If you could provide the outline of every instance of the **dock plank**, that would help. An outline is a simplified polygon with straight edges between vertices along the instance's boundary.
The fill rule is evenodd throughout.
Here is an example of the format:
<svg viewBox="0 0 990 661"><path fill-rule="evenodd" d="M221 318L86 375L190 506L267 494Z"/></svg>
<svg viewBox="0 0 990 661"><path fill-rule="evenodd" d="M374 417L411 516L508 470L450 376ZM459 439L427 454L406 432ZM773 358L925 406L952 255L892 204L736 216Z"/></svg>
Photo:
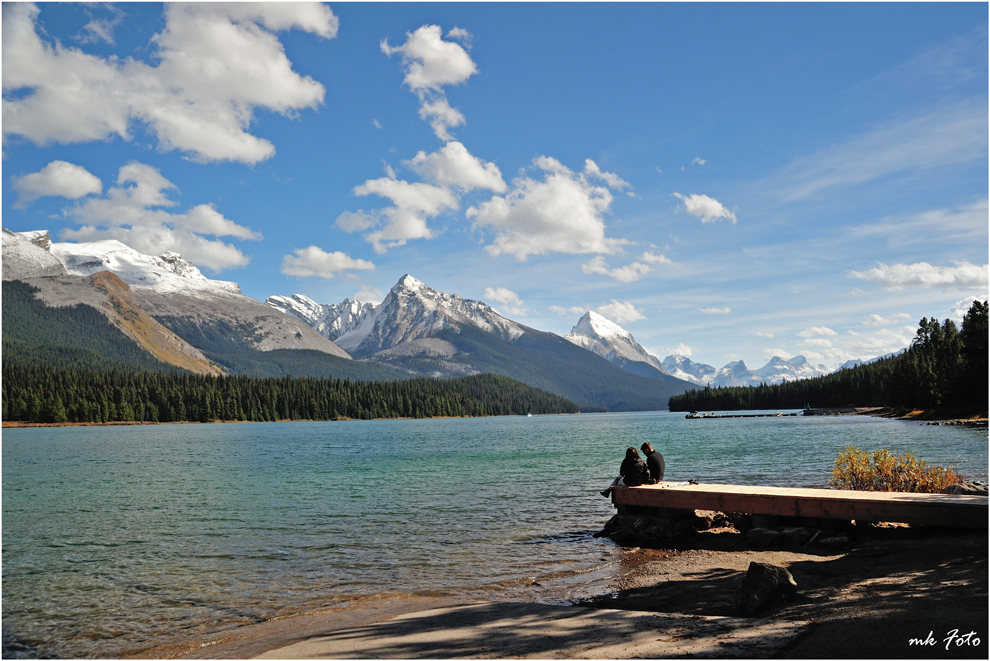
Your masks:
<svg viewBox="0 0 990 661"><path fill-rule="evenodd" d="M626 505L692 510L697 509L781 516L851 520L871 522L894 522L976 528L988 528L988 500L986 496L876 492L823 489L714 484L689 484L664 482L660 484L615 488L613 501L617 506Z"/></svg>

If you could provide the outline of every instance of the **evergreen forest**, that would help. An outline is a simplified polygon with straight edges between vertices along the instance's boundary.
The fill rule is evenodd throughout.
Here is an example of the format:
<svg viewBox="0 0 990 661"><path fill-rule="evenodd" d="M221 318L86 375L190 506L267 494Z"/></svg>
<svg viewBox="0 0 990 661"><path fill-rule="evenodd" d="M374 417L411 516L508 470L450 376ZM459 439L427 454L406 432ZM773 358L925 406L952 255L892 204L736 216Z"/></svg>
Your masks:
<svg viewBox="0 0 990 661"><path fill-rule="evenodd" d="M748 410L845 407L889 407L901 409L916 409L963 415L986 414L988 401L988 302L975 301L965 316L960 329L951 319L922 318L911 346L903 353L812 379L747 387L722 387L693 390L669 398L670 411Z"/></svg>
<svg viewBox="0 0 990 661"><path fill-rule="evenodd" d="M501 376L486 374L447 380L425 378L385 382L356 382L331 378L291 377L203 376L173 372L60 368L38 365L3 364L2 413L4 421L55 423L262 421L450 417L566 413L578 413L578 407L567 400Z"/></svg>

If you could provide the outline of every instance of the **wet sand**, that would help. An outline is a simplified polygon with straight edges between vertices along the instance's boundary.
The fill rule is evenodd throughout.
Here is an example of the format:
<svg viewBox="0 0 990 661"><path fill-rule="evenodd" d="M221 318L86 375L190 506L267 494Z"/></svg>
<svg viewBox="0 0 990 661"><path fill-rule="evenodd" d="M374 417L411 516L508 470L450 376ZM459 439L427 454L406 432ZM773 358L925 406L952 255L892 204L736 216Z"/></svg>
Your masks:
<svg viewBox="0 0 990 661"><path fill-rule="evenodd" d="M146 650L139 658L617 658L669 656L784 658L988 658L988 532L900 526L871 527L861 530L849 548L835 553L799 548L771 550L749 549L743 536L731 531L700 533L670 549L624 549L618 570L600 596L572 606L531 603L479 602L423 597L395 597L364 600L326 611L299 615L234 629L192 645ZM735 617L731 600L752 560L788 567L798 584L798 594L749 618Z"/></svg>

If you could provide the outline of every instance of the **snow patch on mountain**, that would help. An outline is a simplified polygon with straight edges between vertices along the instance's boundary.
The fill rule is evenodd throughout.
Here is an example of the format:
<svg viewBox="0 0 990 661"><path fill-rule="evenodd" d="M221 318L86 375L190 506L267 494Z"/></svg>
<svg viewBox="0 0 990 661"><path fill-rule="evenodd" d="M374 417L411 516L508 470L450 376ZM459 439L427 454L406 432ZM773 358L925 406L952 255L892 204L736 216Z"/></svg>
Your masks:
<svg viewBox="0 0 990 661"><path fill-rule="evenodd" d="M742 360L731 362L718 369L708 365L693 362L683 356L673 354L664 359L663 364L671 375L700 385L716 387L749 386L759 385L763 383L771 384L812 378L834 372L836 368L823 365L811 365L805 357L800 355L788 360L778 357L773 357L761 368L750 371Z"/></svg>
<svg viewBox="0 0 990 661"><path fill-rule="evenodd" d="M614 322L593 311L589 311L584 314L565 339L594 353L612 362L622 359L629 361L645 363L664 373L668 373L659 358L651 354L635 341L633 335Z"/></svg>
<svg viewBox="0 0 990 661"><path fill-rule="evenodd" d="M713 367L709 365L694 362L686 357L677 354L673 354L666 357L662 362L664 368L671 376L703 386L707 385L713 381L718 371Z"/></svg>
<svg viewBox="0 0 990 661"><path fill-rule="evenodd" d="M195 265L173 252L165 252L157 256L145 255L116 240L102 240L93 242L73 243L50 243L49 251L65 268L68 274L86 277L105 270L113 273L130 286L148 288L160 293L177 293L231 295L241 295L240 287L234 282L207 279Z"/></svg>
<svg viewBox="0 0 990 661"><path fill-rule="evenodd" d="M2 262L3 280L9 280L66 275L65 267L48 251L51 242L47 231L40 231L16 233L2 228Z"/></svg>
<svg viewBox="0 0 990 661"><path fill-rule="evenodd" d="M379 305L347 299L338 304L321 304L301 295L268 297L267 304L304 321L347 351L369 354L389 349L403 343L430 337L454 324L469 324L507 340L516 339L526 331L524 327L503 317L483 302L461 298L457 295L435 290L408 274L400 279Z"/></svg>
<svg viewBox="0 0 990 661"><path fill-rule="evenodd" d="M362 317L376 307L373 303L347 299L337 304L321 304L301 294L294 294L290 297L276 295L270 297L264 302L269 306L282 312L302 320L330 340L335 340L341 335L355 328Z"/></svg>

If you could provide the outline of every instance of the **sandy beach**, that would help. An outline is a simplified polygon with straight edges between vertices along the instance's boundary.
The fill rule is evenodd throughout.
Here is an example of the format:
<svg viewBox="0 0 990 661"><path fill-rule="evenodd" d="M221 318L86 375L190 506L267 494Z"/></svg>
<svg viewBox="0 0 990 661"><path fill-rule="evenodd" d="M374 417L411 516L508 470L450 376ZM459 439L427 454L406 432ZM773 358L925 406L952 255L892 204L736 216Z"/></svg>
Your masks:
<svg viewBox="0 0 990 661"><path fill-rule="evenodd" d="M987 531L887 525L859 528L851 545L841 551L825 552L802 548L765 550L749 549L743 536L730 529L698 533L668 549L623 549L620 568L602 595L577 605L461 601L426 597L382 597L234 629L188 646L149 649L136 658L645 658L669 656L787 658L987 658L988 614ZM749 617L736 617L731 600L752 561L787 567L798 583L798 595Z"/></svg>

